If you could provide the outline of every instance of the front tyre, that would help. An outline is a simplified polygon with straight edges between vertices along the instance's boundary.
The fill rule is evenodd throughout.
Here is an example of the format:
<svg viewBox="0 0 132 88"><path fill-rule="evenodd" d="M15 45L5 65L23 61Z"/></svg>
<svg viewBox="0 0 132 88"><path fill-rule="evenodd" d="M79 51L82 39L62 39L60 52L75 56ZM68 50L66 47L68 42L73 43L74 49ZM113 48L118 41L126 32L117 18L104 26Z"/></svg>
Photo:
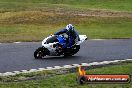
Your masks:
<svg viewBox="0 0 132 88"><path fill-rule="evenodd" d="M43 47L39 47L34 53L35 60L36 59L41 59L45 56Z"/></svg>

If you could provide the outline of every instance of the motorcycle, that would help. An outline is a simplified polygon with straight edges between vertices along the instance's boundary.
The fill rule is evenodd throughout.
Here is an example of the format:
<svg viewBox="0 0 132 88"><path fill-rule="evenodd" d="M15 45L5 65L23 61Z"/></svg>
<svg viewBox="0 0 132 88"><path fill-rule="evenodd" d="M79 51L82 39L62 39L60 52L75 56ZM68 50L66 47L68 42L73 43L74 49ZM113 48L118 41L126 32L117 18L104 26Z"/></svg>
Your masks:
<svg viewBox="0 0 132 88"><path fill-rule="evenodd" d="M62 49L61 47L65 44L66 44L67 38L67 36L63 35L51 35L49 36L42 41L42 46L37 49L36 50L34 53L35 60L36 59L40 59L45 57L43 56L62 56L60 55L67 56L71 56L75 54L79 51L80 47L80 44L84 42L86 39L87 41L87 36L85 35L79 35L79 39L80 37L79 41L75 41L77 42L69 48L67 48L63 50Z"/></svg>

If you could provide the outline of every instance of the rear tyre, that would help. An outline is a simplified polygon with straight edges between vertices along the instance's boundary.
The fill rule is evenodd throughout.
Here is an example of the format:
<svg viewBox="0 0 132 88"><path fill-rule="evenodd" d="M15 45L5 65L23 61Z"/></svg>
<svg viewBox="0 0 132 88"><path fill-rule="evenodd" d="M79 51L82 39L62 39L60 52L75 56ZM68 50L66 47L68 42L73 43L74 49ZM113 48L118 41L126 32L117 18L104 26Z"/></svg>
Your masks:
<svg viewBox="0 0 132 88"><path fill-rule="evenodd" d="M80 45L77 45L73 47L72 51L72 55L76 54L80 49Z"/></svg>
<svg viewBox="0 0 132 88"><path fill-rule="evenodd" d="M65 53L64 56L65 57L72 56L72 54Z"/></svg>
<svg viewBox="0 0 132 88"><path fill-rule="evenodd" d="M71 48L72 49L67 49L65 53L64 52L64 56L71 56L75 54L79 51L80 47L80 45L77 45Z"/></svg>

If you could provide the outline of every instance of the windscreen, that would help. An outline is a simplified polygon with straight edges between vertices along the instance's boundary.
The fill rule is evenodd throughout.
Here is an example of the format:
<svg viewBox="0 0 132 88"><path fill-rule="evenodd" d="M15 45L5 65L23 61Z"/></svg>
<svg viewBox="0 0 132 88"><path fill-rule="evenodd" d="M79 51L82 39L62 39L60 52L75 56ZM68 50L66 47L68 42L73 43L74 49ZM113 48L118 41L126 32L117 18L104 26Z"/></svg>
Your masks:
<svg viewBox="0 0 132 88"><path fill-rule="evenodd" d="M51 36L53 37L48 38L46 42L48 44L49 43L58 42L58 40L56 36Z"/></svg>

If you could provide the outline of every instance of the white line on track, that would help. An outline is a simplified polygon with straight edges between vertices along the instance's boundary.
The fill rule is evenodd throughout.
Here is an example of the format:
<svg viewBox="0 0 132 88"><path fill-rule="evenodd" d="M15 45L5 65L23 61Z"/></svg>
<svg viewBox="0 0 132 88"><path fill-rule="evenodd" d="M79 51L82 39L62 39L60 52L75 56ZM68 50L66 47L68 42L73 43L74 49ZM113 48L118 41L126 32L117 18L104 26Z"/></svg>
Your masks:
<svg viewBox="0 0 132 88"><path fill-rule="evenodd" d="M76 64L68 65L58 66L50 67L42 68L34 69L26 70L16 71L10 72L0 73L0 76L7 76L14 75L22 73L27 73L41 71L48 70L52 70L66 68L72 68L80 66L86 66L99 65L103 65L107 64L120 62L127 61L132 61L132 59L123 59L125 60L120 60L106 61L98 62L86 63Z"/></svg>
<svg viewBox="0 0 132 88"><path fill-rule="evenodd" d="M17 44L20 43L22 42L20 42L13 42Z"/></svg>
<svg viewBox="0 0 132 88"><path fill-rule="evenodd" d="M90 39L93 40L107 40L105 39Z"/></svg>

